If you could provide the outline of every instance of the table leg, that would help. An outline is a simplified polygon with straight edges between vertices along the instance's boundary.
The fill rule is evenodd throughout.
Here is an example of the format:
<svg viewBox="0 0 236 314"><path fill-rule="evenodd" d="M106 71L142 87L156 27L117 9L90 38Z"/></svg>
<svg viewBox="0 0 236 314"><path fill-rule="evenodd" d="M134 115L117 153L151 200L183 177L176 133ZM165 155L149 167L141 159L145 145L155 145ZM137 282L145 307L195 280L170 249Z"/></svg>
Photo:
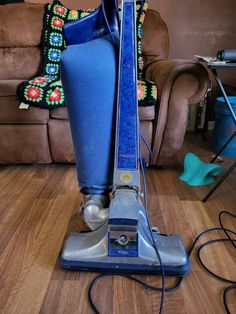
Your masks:
<svg viewBox="0 0 236 314"><path fill-rule="evenodd" d="M204 198L202 201L202 202L206 202L208 199L215 191L224 181L228 176L234 169L236 166L236 160L233 164L225 173L221 178L215 185L208 193Z"/></svg>

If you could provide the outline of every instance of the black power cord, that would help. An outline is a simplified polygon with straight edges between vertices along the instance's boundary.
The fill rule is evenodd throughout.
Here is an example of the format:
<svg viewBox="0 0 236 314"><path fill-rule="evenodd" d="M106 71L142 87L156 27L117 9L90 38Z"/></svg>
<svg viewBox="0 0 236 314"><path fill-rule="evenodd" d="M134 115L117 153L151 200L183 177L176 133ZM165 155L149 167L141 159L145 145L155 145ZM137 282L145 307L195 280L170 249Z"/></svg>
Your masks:
<svg viewBox="0 0 236 314"><path fill-rule="evenodd" d="M161 300L160 304L159 313L162 314L164 305L165 287L165 276L163 264L160 256L159 251L154 239L153 234L151 227L149 216L147 208L148 208L147 197L147 186L146 182L145 163L145 157L143 160L140 156L140 163L142 174L144 190L144 206L149 233L150 233L153 247L155 250L157 257L159 261L161 272L162 283L161 290ZM144 143L148 146L148 143L144 141ZM144 140L144 138L141 134L141 138ZM151 156L151 154L149 159L150 161Z"/></svg>
<svg viewBox="0 0 236 314"><path fill-rule="evenodd" d="M230 241L231 243L234 247L235 249L236 247L235 240L231 240L233 239L229 236L228 232L232 232L224 228L222 221L222 215L226 214L232 217L233 219L234 217L235 219L236 215L231 213L232 212L225 211L221 211L219 215L219 222L223 230L227 237Z"/></svg>
<svg viewBox="0 0 236 314"><path fill-rule="evenodd" d="M231 313L228 306L227 301L227 296L230 291L234 289L236 289L236 285L232 285L228 287L224 290L223 297L224 306L227 314L231 314Z"/></svg>

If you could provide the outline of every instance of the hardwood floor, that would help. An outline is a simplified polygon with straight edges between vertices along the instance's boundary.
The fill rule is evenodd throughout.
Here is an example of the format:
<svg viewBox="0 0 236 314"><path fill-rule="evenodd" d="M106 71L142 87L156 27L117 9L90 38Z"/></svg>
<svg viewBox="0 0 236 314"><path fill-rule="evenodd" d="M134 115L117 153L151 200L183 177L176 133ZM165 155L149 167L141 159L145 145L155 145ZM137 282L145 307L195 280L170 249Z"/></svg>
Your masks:
<svg viewBox="0 0 236 314"><path fill-rule="evenodd" d="M66 272L59 267L58 256L62 246L65 234L73 229L82 228L81 218L77 214L81 198L77 187L75 166L65 165L31 165L27 166L0 166L0 313L14 314L39 313L93 313L88 304L87 293L87 288L95 273ZM173 169L147 169L147 179L150 214L152 225L159 226L162 232L181 234L188 247L199 232L207 228L218 226L218 213L223 209L236 213L236 181L235 170L214 195L204 204L201 200L210 187L190 187L180 181L177 176L181 173L181 166ZM191 272L184 280L181 287L175 292L166 294L164 313L186 313L196 314L203 313L224 313L222 296L223 290L227 285L213 278L202 269L193 253L191 259L192 267ZM94 297L101 313L159 313L160 294L155 292L146 290L124 278L116 277L105 279L98 283L94 292ZM236 252L227 244L218 244L204 250L204 259L212 269L236 280ZM184 147L185 152L191 150L207 161L212 155L198 137L190 135ZM236 291L232 291L228 297L231 313L236 313ZM151 284L160 285L160 278L156 276L145 276L141 277ZM236 220L225 219L225 225L232 229L236 230ZM205 240L219 236L218 232L213 235L203 239ZM173 282L172 278L167 278L167 284Z"/></svg>

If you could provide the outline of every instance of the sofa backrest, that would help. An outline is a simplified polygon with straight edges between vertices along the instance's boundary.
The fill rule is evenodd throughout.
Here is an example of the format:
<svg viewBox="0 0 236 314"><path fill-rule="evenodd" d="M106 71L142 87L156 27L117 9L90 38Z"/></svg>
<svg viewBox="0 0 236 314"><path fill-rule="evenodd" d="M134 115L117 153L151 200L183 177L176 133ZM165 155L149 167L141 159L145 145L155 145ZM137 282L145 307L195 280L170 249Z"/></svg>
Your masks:
<svg viewBox="0 0 236 314"><path fill-rule="evenodd" d="M37 73L40 61L40 51L39 46L41 38L41 32L43 23L42 19L44 12L44 5L38 5L22 3L14 4L0 5L0 80L17 79L27 79Z"/></svg>
<svg viewBox="0 0 236 314"><path fill-rule="evenodd" d="M4 5L0 6L0 47L34 47L40 45L40 37L43 23L42 19L44 12L44 6L40 5L24 3L18 4L12 4Z"/></svg>
<svg viewBox="0 0 236 314"><path fill-rule="evenodd" d="M40 4L21 3L17 4L11 4L0 6L0 79L4 80L11 79L28 79L37 73L40 61L40 52L39 48L43 23L44 5ZM156 11L148 9L146 15L143 28L142 47L144 60L144 64L146 65L155 60L166 59L168 55L168 46L169 44L167 28L164 22L160 16Z"/></svg>
<svg viewBox="0 0 236 314"><path fill-rule="evenodd" d="M165 23L161 17L159 13L151 9L147 9L143 27L142 45L142 49L144 60L144 65L146 66L153 61L167 59L169 51L169 37L167 27Z"/></svg>

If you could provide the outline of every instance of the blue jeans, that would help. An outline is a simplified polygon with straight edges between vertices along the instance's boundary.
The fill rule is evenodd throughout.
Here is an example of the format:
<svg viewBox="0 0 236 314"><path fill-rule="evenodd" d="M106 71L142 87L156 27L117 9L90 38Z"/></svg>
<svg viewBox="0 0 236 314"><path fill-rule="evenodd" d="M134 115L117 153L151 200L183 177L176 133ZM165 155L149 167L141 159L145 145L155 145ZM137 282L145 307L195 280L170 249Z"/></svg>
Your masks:
<svg viewBox="0 0 236 314"><path fill-rule="evenodd" d="M81 192L85 194L106 194L111 190L113 179L115 136L116 92L116 85L117 69L115 49L110 41L105 38L100 38L80 45L74 45L68 46L62 54L61 63L61 76L69 118L76 159L78 181Z"/></svg>

